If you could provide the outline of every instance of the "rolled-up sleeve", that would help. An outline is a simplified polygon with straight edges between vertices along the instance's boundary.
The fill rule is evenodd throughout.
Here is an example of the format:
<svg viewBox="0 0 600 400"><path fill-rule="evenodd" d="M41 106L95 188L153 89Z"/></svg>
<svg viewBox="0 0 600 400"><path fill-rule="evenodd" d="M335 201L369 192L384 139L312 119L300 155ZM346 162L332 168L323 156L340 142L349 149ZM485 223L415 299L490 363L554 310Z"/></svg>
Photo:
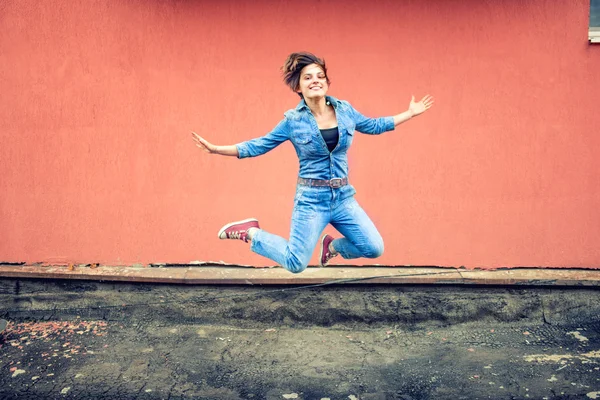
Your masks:
<svg viewBox="0 0 600 400"><path fill-rule="evenodd" d="M366 117L353 108L350 104L346 102L350 110L351 114L356 126L356 130L363 133L370 134L380 134L389 131L394 130L395 128L394 120L392 116L386 117L374 118L370 118Z"/></svg>
<svg viewBox="0 0 600 400"><path fill-rule="evenodd" d="M264 136L236 144L238 152L238 158L256 157L264 154L273 149L282 143L289 139L289 133L287 127L286 120L284 119L270 132Z"/></svg>

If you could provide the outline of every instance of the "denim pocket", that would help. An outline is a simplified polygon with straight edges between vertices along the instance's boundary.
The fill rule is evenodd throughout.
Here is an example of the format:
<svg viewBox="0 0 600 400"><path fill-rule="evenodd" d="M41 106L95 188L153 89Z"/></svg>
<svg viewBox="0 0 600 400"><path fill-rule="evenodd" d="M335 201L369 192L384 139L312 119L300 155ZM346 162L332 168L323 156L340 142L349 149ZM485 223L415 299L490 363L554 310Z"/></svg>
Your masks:
<svg viewBox="0 0 600 400"><path fill-rule="evenodd" d="M303 145L307 144L312 141L312 136L310 135L303 135L296 138L296 142L300 145Z"/></svg>
<svg viewBox="0 0 600 400"><path fill-rule="evenodd" d="M313 220L317 214L318 202L315 202L316 197L310 187L298 184L294 201L294 206L292 214L292 219L299 221L304 221L304 222Z"/></svg>
<svg viewBox="0 0 600 400"><path fill-rule="evenodd" d="M295 206L300 199L301 199L302 195L306 189L308 187L304 185L297 185L296 191L294 199L294 204Z"/></svg>
<svg viewBox="0 0 600 400"><path fill-rule="evenodd" d="M345 140L345 144L344 145L346 149L348 149L352 143L354 135L354 129L350 129L346 130Z"/></svg>
<svg viewBox="0 0 600 400"><path fill-rule="evenodd" d="M316 152L315 146L315 142L310 134L300 135L295 138L295 141L299 154L303 156L308 156Z"/></svg>

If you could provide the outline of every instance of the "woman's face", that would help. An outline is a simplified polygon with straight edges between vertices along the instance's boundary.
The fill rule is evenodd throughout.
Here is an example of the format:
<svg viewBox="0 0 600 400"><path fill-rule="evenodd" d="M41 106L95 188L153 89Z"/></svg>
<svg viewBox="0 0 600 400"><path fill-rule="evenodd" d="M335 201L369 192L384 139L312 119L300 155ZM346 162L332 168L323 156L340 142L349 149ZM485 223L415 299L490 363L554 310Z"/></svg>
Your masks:
<svg viewBox="0 0 600 400"><path fill-rule="evenodd" d="M326 95L328 88L327 79L323 70L318 64L310 64L303 68L300 73L299 92L303 95L305 99L316 99L324 97Z"/></svg>

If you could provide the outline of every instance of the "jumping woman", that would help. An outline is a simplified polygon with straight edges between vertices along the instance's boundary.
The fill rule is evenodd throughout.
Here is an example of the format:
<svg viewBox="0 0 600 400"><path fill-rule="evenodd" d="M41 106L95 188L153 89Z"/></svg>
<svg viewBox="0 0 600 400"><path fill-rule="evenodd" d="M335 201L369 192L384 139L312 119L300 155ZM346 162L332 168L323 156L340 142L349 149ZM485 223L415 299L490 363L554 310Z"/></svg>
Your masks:
<svg viewBox="0 0 600 400"><path fill-rule="evenodd" d="M209 153L243 158L263 155L287 140L291 140L298 156L300 165L291 223L290 236L288 240L261 229L256 219L248 219L227 224L218 233L219 239L240 239L246 242L250 241L252 251L274 261L293 273L298 273L305 270L320 236L329 223L344 237L336 238L326 234L321 237L320 265L324 266L339 253L345 260L363 257L374 258L381 256L384 249L382 237L370 219L354 198L355 188L349 184L347 154L356 131L368 134L379 134L393 130L398 125L424 112L432 106L433 98L428 95L418 102L412 97L407 111L394 116L379 118L367 118L354 109L350 103L327 95L330 82L324 60L308 52L290 53L282 68L285 83L302 98L296 108L285 112L284 117L271 132L264 136L233 145L223 146L214 145L192 131L192 136L197 146Z"/></svg>

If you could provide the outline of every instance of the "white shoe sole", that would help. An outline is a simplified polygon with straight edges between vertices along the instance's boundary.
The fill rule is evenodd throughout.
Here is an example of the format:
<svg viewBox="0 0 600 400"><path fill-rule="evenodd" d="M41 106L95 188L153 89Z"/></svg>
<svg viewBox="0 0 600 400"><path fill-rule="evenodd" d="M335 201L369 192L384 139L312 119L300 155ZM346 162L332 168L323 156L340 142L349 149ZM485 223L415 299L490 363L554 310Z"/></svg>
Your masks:
<svg viewBox="0 0 600 400"><path fill-rule="evenodd" d="M322 256L324 248L323 243L324 245L324 241L327 236L327 234L325 234L321 239L320 253L319 264L320 267L325 267L326 265L327 264L323 264L321 260L322 260Z"/></svg>
<svg viewBox="0 0 600 400"><path fill-rule="evenodd" d="M218 233L218 238L221 239L227 239L226 235L224 234L226 230L232 226L237 224L241 224L254 221L258 223L258 220L254 218L250 218L244 220L233 222L226 225L221 228Z"/></svg>

